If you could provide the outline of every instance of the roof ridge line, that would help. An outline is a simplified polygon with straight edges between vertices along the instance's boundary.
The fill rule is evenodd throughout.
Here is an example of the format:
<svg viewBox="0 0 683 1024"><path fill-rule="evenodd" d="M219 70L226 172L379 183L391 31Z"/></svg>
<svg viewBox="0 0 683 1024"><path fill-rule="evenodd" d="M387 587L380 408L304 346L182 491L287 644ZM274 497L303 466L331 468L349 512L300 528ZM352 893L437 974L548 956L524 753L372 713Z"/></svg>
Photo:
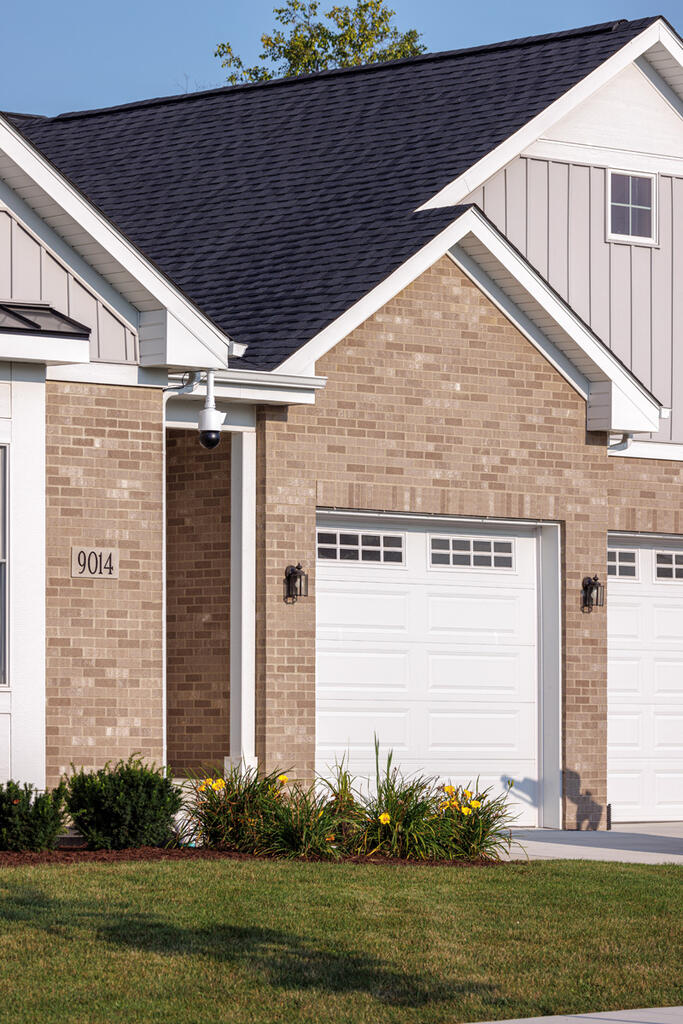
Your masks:
<svg viewBox="0 0 683 1024"><path fill-rule="evenodd" d="M474 54L537 45L545 42L611 32L625 26L642 24L643 29L658 20L666 20L661 14L640 19L622 19L532 36L522 37L469 47L445 51L438 51L389 61L377 62L349 67L328 69L303 75L282 77L260 82L239 83L235 85L218 86L211 89L131 101L127 103L85 110L64 112L53 116L4 113L8 116L24 119L40 119L53 122L72 120L123 111L182 102L191 102L208 96L285 86L343 75L380 72L397 67L424 62L446 60Z"/></svg>

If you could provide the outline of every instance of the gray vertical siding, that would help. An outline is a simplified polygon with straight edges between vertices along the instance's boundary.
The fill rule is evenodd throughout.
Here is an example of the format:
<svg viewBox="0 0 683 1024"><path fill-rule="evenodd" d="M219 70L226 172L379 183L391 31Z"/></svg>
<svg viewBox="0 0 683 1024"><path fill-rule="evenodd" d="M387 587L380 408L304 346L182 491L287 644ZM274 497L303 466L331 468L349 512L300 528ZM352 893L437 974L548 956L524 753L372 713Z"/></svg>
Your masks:
<svg viewBox="0 0 683 1024"><path fill-rule="evenodd" d="M0 300L43 301L91 328L91 360L133 364L138 361L138 341L136 333L113 312L96 293L82 283L62 262L31 234L9 210L0 207Z"/></svg>
<svg viewBox="0 0 683 1024"><path fill-rule="evenodd" d="M468 198L475 202L613 351L663 403L673 406L672 418L664 423L655 439L683 443L683 178L659 175L659 244L653 247L606 242L606 168L519 157Z"/></svg>

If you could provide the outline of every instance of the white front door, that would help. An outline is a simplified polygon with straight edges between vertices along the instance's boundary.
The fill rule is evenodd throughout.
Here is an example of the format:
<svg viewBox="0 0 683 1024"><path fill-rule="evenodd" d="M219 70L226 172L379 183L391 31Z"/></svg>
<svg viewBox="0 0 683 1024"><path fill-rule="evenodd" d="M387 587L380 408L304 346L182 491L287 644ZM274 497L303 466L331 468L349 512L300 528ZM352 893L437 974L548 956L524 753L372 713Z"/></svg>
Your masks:
<svg viewBox="0 0 683 1024"><path fill-rule="evenodd" d="M608 557L608 625L609 647L608 689L608 796L614 822L661 821L683 819L683 541L623 537L611 539Z"/></svg>
<svg viewBox="0 0 683 1024"><path fill-rule="evenodd" d="M513 796L523 824L537 824L540 799L537 727L538 656L537 543L535 529L451 524L431 527L419 522L372 518L365 521L324 516L318 524L317 595L317 670L316 769L321 775L345 755L352 771L361 778L374 779L374 736L380 740L383 758L393 749L395 762L406 774L421 773L460 783L475 782L501 793L508 778L514 780Z"/></svg>

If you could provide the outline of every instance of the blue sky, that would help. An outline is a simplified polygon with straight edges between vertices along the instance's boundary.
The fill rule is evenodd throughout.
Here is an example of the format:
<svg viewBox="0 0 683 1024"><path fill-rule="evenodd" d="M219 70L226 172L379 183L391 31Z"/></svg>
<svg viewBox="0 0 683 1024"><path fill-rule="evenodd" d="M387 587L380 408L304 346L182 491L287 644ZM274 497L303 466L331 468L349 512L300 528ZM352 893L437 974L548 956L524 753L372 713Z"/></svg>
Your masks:
<svg viewBox="0 0 683 1024"><path fill-rule="evenodd" d="M193 0L114 0L108 3L95 0L29 0L22 3L15 0L4 9L3 55L0 64L0 109L48 114L109 105L224 84L224 73L213 53L218 41L229 40L244 59L251 62L258 56L260 33L273 27L272 9L279 0ZM420 29L429 50L452 49L616 19L664 14L679 31L683 31L683 3L679 0L648 0L658 6L646 6L647 0L577 0L569 5L539 0L486 0L472 5L448 0L393 0L399 27Z"/></svg>

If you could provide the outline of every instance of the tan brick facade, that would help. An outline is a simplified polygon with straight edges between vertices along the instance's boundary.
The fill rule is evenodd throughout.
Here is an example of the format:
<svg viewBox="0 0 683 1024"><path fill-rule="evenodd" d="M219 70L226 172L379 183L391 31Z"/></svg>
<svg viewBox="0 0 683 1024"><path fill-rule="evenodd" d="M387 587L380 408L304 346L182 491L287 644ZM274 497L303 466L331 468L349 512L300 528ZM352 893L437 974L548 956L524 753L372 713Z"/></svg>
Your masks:
<svg viewBox="0 0 683 1024"><path fill-rule="evenodd" d="M176 771L222 766L224 757L229 753L229 595L230 521L230 439L228 434L216 450L208 452L199 445L196 430L174 431L167 435L167 681L168 761Z"/></svg>
<svg viewBox="0 0 683 1024"><path fill-rule="evenodd" d="M160 390L48 382L46 400L47 547L46 600L47 624L46 744L48 785L54 782L72 763L91 767L137 752L161 762L163 751L163 632L161 628L163 601L163 400ZM121 552L119 580L71 579L71 545L114 546Z"/></svg>
<svg viewBox="0 0 683 1024"><path fill-rule="evenodd" d="M267 765L294 765L298 773L311 777L314 763L315 609L315 507L552 520L562 522L563 586L565 819L568 825L604 825L606 796L606 613L580 614L580 582L587 572L606 577L606 539L608 527L683 533L683 471L664 463L613 459L606 455L606 436L585 434L585 402L469 281L446 256L317 363L316 372L329 378L314 408L261 409L258 428L259 470L257 652L258 656L257 751ZM283 566L300 558L310 573L311 597L290 607L282 602ZM666 479L671 489L654 484Z"/></svg>

